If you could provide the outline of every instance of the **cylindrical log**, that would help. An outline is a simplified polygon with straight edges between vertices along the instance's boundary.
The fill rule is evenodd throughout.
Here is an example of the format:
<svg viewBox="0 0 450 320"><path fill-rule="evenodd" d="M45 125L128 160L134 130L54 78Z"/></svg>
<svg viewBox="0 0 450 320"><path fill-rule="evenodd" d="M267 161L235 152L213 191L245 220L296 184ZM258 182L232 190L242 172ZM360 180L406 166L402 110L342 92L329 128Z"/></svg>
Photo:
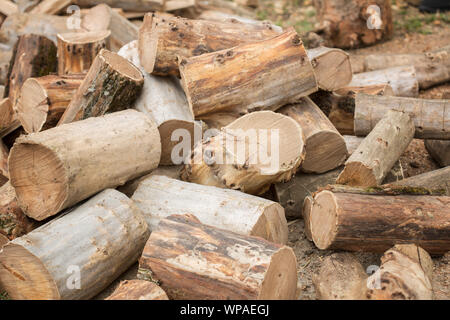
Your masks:
<svg viewBox="0 0 450 320"><path fill-rule="evenodd" d="M0 137L2 138L9 134L20 127L21 125L14 110L10 98L5 98L0 101Z"/></svg>
<svg viewBox="0 0 450 320"><path fill-rule="evenodd" d="M158 281L170 299L201 300L211 300L224 299L228 300L257 299L294 299L297 285L296 259L292 248L272 243L260 238L241 235L202 224L193 216L173 216L160 221L157 229L153 231L145 247L139 262L139 273L148 274L154 281Z"/></svg>
<svg viewBox="0 0 450 320"><path fill-rule="evenodd" d="M151 230L155 230L161 219L166 218L172 214L182 214L189 213L195 216L200 222L211 226L245 235L258 236L272 242L286 244L288 237L288 229L284 210L278 203L237 191L190 183L161 176L152 176L140 182L140 183L132 198L143 213Z"/></svg>
<svg viewBox="0 0 450 320"><path fill-rule="evenodd" d="M432 189L442 189L446 191L446 195L450 196L450 166L448 166L443 168L407 178L393 183L395 185L407 186L416 187L420 187Z"/></svg>
<svg viewBox="0 0 450 320"><path fill-rule="evenodd" d="M300 126L305 137L305 142L306 146L305 151L305 159L301 165L300 169L305 172L322 173L332 170L343 164L347 157L347 150L345 141L341 135L336 129L328 118L312 100L306 97L295 104L286 106L280 109L279 112L294 119Z"/></svg>
<svg viewBox="0 0 450 320"><path fill-rule="evenodd" d="M238 21L220 22L201 20L193 20L177 17L166 17L149 13L144 17L144 21L139 31L139 51L141 64L148 73L165 76L170 75L179 76L177 57L181 56L186 58L220 50L231 48L240 44L253 42L268 39L278 35L278 32L274 30L268 25L261 24L259 25L243 23Z"/></svg>
<svg viewBox="0 0 450 320"><path fill-rule="evenodd" d="M359 251L382 252L396 244L414 243L423 248L432 254L442 254L448 251L450 247L450 224L448 223L450 214L450 197L444 196L418 195L382 195L333 192L325 190L315 194L311 216L311 231L314 243L320 249L335 249L353 251Z"/></svg>
<svg viewBox="0 0 450 320"><path fill-rule="evenodd" d="M58 123L58 125L88 118L102 115L106 113L118 111L130 108L132 104L137 98L142 89L144 82L143 75L139 69L126 59L103 48L96 57L87 74Z"/></svg>
<svg viewBox="0 0 450 320"><path fill-rule="evenodd" d="M19 205L27 215L37 220L42 220L106 188L116 187L123 184L127 181L147 173L158 166L161 149L159 133L154 122L146 116L134 110L125 111L109 114L105 116L76 122L18 138L10 153L9 162L11 182L16 191Z"/></svg>
<svg viewBox="0 0 450 320"><path fill-rule="evenodd" d="M345 163L345 167L335 182L339 184L346 184L355 186L375 186L381 184L383 180L412 140L415 130L413 121L407 113L399 111L389 110L369 134L361 143L355 152L349 158Z"/></svg>
<svg viewBox="0 0 450 320"><path fill-rule="evenodd" d="M355 114L354 118L355 134L363 136L369 134L381 118L391 109L410 113L415 125L415 132L414 137L421 139L433 139L450 140L450 100L428 99L422 99L399 97L391 97L377 96L358 93L355 99Z"/></svg>
<svg viewBox="0 0 450 320"><path fill-rule="evenodd" d="M441 167L450 166L450 141L446 140L425 140L424 144L427 150L432 157Z"/></svg>
<svg viewBox="0 0 450 320"><path fill-rule="evenodd" d="M56 125L69 104L73 96L84 79L85 74L78 74L76 75L66 75L60 76L52 75L36 78L28 78L23 85L14 108L18 119L27 133L37 132L51 128Z"/></svg>
<svg viewBox="0 0 450 320"><path fill-rule="evenodd" d="M100 193L73 211L54 220L22 237L16 239L5 245L0 253L0 284L8 293L12 299L62 299L67 300L92 298L106 287L137 260L149 236L149 229L139 210L129 198L115 190L109 189Z"/></svg>
<svg viewBox="0 0 450 320"><path fill-rule="evenodd" d="M104 300L168 300L167 294L164 291L164 290L154 283L150 281L142 280L126 280L121 282L118 288L108 297Z"/></svg>

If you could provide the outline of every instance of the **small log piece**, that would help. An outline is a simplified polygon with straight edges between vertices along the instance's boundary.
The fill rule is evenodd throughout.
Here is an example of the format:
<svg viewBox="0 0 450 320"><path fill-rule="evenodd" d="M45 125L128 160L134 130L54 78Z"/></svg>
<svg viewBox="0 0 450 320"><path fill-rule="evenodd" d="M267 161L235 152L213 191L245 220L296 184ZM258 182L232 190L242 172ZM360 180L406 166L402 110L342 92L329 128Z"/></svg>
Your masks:
<svg viewBox="0 0 450 320"><path fill-rule="evenodd" d="M167 294L164 291L164 290L154 283L150 281L140 280L126 280L121 282L117 289L108 297L104 300L168 300Z"/></svg>

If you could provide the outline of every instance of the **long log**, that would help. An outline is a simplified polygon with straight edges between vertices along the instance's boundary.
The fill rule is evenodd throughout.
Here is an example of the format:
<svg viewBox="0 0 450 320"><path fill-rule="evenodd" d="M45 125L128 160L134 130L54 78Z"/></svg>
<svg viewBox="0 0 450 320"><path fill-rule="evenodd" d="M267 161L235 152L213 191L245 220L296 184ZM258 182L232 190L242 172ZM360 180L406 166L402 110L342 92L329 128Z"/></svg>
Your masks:
<svg viewBox="0 0 450 320"><path fill-rule="evenodd" d="M317 91L317 85L314 72L301 40L292 27L282 34L270 39L250 44L246 44L220 51L180 60L180 69L182 84L191 107L197 117L210 113L234 111L243 114L257 110L274 110L286 104L296 102L299 98Z"/></svg>
<svg viewBox="0 0 450 320"><path fill-rule="evenodd" d="M164 290L154 283L150 281L142 280L126 280L121 282L118 288L109 296L104 300L168 300L167 294L164 291Z"/></svg>
<svg viewBox="0 0 450 320"><path fill-rule="evenodd" d="M66 75L60 76L52 75L36 78L28 78L23 85L14 108L17 118L27 133L39 132L56 126L62 115L65 111L75 93L83 81L85 74L78 74L76 75Z"/></svg>
<svg viewBox="0 0 450 320"><path fill-rule="evenodd" d="M414 137L421 139L433 139L450 140L450 100L428 99L422 99L399 97L393 97L377 96L358 93L355 99L355 117L354 115L355 134L363 136L369 134L381 118L390 110L404 111L410 114L414 121L415 127L415 132Z"/></svg>
<svg viewBox="0 0 450 320"><path fill-rule="evenodd" d="M145 247L139 262L139 272L158 282L165 291L170 299L194 299L205 300L230 299L234 300L251 299L294 299L297 285L296 259L292 249L288 247L275 244L257 237L245 236L208 226L200 223L192 216L172 216L166 219L161 220L157 229L153 231Z"/></svg>
<svg viewBox="0 0 450 320"><path fill-rule="evenodd" d="M260 237L272 242L286 244L288 239L288 230L284 210L278 203L237 191L190 183L161 176L153 176L141 181L133 195L132 199L142 211L151 230L155 230L161 220L173 214L180 214L189 213L195 216L201 223L240 234Z"/></svg>
<svg viewBox="0 0 450 320"><path fill-rule="evenodd" d="M88 119L18 138L14 146L11 150L9 160L11 183L15 188L19 205L29 217L39 220L49 217L106 188L116 187L123 184L127 181L147 173L158 166L161 150L159 133L154 122L143 114L133 110L126 110L101 117Z"/></svg>
<svg viewBox="0 0 450 320"><path fill-rule="evenodd" d="M430 171L419 175L413 176L393 183L391 184L397 185L415 187L421 187L431 189L442 189L446 191L446 195L450 196L450 166L449 166L436 170Z"/></svg>
<svg viewBox="0 0 450 320"><path fill-rule="evenodd" d="M149 229L139 210L126 196L117 191L108 189L95 196L87 202L65 215L48 223L24 236L9 242L0 252L0 283L12 299L62 299L67 300L92 298L106 287L137 260L149 235Z"/></svg>
<svg viewBox="0 0 450 320"><path fill-rule="evenodd" d="M101 116L107 112L113 112L123 110L131 107L132 103L136 100L143 87L144 81L143 75L139 69L126 59L115 53L102 49L95 58L86 76L76 92L57 125L59 125L85 119L91 117Z"/></svg>
<svg viewBox="0 0 450 320"><path fill-rule="evenodd" d="M445 140L425 140L424 144L427 150L434 160L436 160L441 167L450 166L450 141Z"/></svg>

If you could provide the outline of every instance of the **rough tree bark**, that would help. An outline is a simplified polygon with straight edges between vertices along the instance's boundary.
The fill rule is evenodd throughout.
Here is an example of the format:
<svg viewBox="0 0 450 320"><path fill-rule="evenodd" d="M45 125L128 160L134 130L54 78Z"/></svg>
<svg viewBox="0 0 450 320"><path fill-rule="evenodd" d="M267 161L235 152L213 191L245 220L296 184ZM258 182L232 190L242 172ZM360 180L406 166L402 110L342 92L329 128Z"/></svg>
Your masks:
<svg viewBox="0 0 450 320"><path fill-rule="evenodd" d="M393 183L391 184L398 185L414 187L419 187L431 189L441 189L445 191L446 195L450 196L450 166L448 166L443 168L407 178Z"/></svg>

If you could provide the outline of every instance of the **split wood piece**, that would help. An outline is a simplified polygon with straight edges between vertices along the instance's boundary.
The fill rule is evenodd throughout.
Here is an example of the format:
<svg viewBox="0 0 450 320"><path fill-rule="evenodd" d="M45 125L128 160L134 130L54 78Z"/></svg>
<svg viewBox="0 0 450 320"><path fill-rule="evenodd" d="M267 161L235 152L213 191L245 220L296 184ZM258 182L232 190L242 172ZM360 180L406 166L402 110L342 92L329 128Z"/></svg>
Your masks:
<svg viewBox="0 0 450 320"><path fill-rule="evenodd" d="M109 37L111 33L108 29L104 31L86 32L66 33L57 35L58 41L58 74L63 75L77 73L87 73L95 58L101 49L110 49L109 42Z"/></svg>
<svg viewBox="0 0 450 320"><path fill-rule="evenodd" d="M18 200L20 206L28 216L40 221L91 196L104 189L116 187L130 180L148 173L158 166L161 152L160 137L155 123L145 115L134 110L127 110L120 112L114 113L101 117L93 118L61 126L37 133L19 137L10 152L9 164L11 183L15 188Z"/></svg>
<svg viewBox="0 0 450 320"><path fill-rule="evenodd" d="M313 200L314 201L312 196L306 196L303 203L302 210L302 217L304 221L304 233L306 237L309 241L312 241L312 237L310 223L311 212L313 204Z"/></svg>
<svg viewBox="0 0 450 320"><path fill-rule="evenodd" d="M450 140L450 100L429 99L425 99L398 97L391 97L377 96L358 93L355 99L355 114L354 119L355 131L355 135L362 136L368 135L384 115L390 110L404 111L410 114L414 121L415 127L415 131L414 138L427 139Z"/></svg>
<svg viewBox="0 0 450 320"><path fill-rule="evenodd" d="M323 90L332 91L339 89L349 84L352 79L352 70L348 53L340 49L323 47L318 47L307 51L308 56L314 69L319 88Z"/></svg>
<svg viewBox="0 0 450 320"><path fill-rule="evenodd" d="M367 285L366 285L368 276L360 263L352 253L334 253L324 258L318 271L312 278L316 293L317 300L366 300Z"/></svg>
<svg viewBox="0 0 450 320"><path fill-rule="evenodd" d="M170 12L172 11L186 9L195 7L197 3L197 0L166 0L165 2L164 9L165 11Z"/></svg>
<svg viewBox="0 0 450 320"><path fill-rule="evenodd" d="M256 8L257 8L259 4L259 0L235 0L235 4L236 3L240 5L245 6Z"/></svg>
<svg viewBox="0 0 450 320"><path fill-rule="evenodd" d="M433 300L433 290L431 280L423 268L422 261L427 261L432 264L431 258L427 252L421 248L414 245L402 246L397 246L385 252L381 260L381 266L374 274L370 276L367 282L370 289L367 291L367 298L371 300Z"/></svg>
<svg viewBox="0 0 450 320"><path fill-rule="evenodd" d="M18 6L13 1L5 0L0 0L0 14L7 17L8 16L19 12Z"/></svg>
<svg viewBox="0 0 450 320"><path fill-rule="evenodd" d="M180 216L174 215L166 219L162 219L157 229L153 231L145 247L139 262L139 273L150 276L153 281L158 281L170 299L197 300L210 300L229 299L233 300L254 299L295 299L297 280L296 259L292 248L272 243L258 237L246 236L202 224L192 215Z"/></svg>
<svg viewBox="0 0 450 320"><path fill-rule="evenodd" d="M0 234L7 236L11 240L26 234L39 226L41 224L36 221L27 217L19 207L17 203L16 194L14 189L8 181L2 186L0 188Z"/></svg>
<svg viewBox="0 0 450 320"><path fill-rule="evenodd" d="M419 86L416 74L416 69L412 66L402 66L400 67L395 67L379 70L361 73L353 75L352 80L348 86L353 87L372 85L389 84L392 88L395 96L404 97L418 97L419 93Z"/></svg>
<svg viewBox="0 0 450 320"><path fill-rule="evenodd" d="M441 167L450 166L450 141L446 140L447 141L441 140L425 140L425 146L427 150L432 157Z"/></svg>
<svg viewBox="0 0 450 320"><path fill-rule="evenodd" d="M58 125L97 116L130 108L138 96L142 89L144 82L143 75L139 69L126 59L103 48L96 57L86 76L73 97L59 121Z"/></svg>
<svg viewBox="0 0 450 320"><path fill-rule="evenodd" d="M59 13L65 8L74 2L71 0L44 0L39 3L39 4L29 11L29 13L34 14L45 14L54 15Z"/></svg>
<svg viewBox="0 0 450 320"><path fill-rule="evenodd" d="M32 34L29 34L20 36L13 50L13 54L11 58L10 66L5 87L4 97L8 97L14 107L20 91L21 87L26 80L31 77L38 77L47 75L56 71L57 65L57 49L53 42L49 39L43 36Z"/></svg>
<svg viewBox="0 0 450 320"><path fill-rule="evenodd" d="M160 132L162 148L160 165L177 165L183 163L184 158L190 154L181 155L177 154L172 155L174 148L181 143L186 143L189 147L187 151L190 153L194 145L195 130L200 136L201 130L201 126L194 121L194 116L190 108L184 92L179 83L178 79L170 77L161 77L151 75L144 71L139 62L139 58L137 45L137 41L133 41L120 49L118 54L132 62L141 70L144 75L144 85L140 95L131 107L154 119ZM190 141L183 141L188 138Z"/></svg>
<svg viewBox="0 0 450 320"><path fill-rule="evenodd" d="M76 0L72 2L82 7L90 7L100 4L98 3L103 3L113 8L120 8L126 11L138 12L159 11L163 11L164 5L167 0L142 0L138 1L132 0L104 0L100 1L96 0Z"/></svg>
<svg viewBox="0 0 450 320"><path fill-rule="evenodd" d="M183 170L182 175L183 180L201 184L233 189L252 194L263 194L269 188L272 183L287 181L293 176L304 159L305 149L304 135L299 125L292 119L284 115L268 111L260 111L248 114L238 119L223 129L220 134L204 140L196 146L191 158Z"/></svg>
<svg viewBox="0 0 450 320"><path fill-rule="evenodd" d="M286 244L288 239L288 229L284 210L278 203L237 191L190 183L161 176L152 176L142 181L139 185L132 198L141 210L151 230L155 230L159 222L172 214L182 214L189 213L195 216L201 223L244 235L257 236L275 243Z"/></svg>
<svg viewBox="0 0 450 320"><path fill-rule="evenodd" d="M206 53L230 48L240 44L254 42L272 38L279 34L268 25L261 24L259 25L242 23L238 21L220 22L201 20L193 20L177 17L167 17L152 13L148 13L144 18L144 22L139 31L139 52L141 64L148 73L165 76L170 75L179 76L177 56L188 58Z"/></svg>
<svg viewBox="0 0 450 320"><path fill-rule="evenodd" d="M168 300L167 295L161 287L150 281L142 280L126 280L121 282L117 289L108 297L104 300Z"/></svg>
<svg viewBox="0 0 450 320"><path fill-rule="evenodd" d="M89 299L99 293L137 260L149 236L149 229L139 210L130 199L116 190L108 189L100 193L72 211L54 220L22 237L16 239L5 245L0 253L0 284L8 293L12 299L22 299L45 300L62 299L66 300Z"/></svg>
<svg viewBox="0 0 450 320"><path fill-rule="evenodd" d="M5 98L0 101L0 137L4 137L11 133L15 130L19 128L21 125L14 110L9 98Z"/></svg>
<svg viewBox="0 0 450 320"><path fill-rule="evenodd" d="M85 74L74 74L72 75L64 75L60 76L52 75L36 78L28 78L23 85L14 108L16 116L27 133L37 132L51 128L56 125L69 104L75 93L83 81Z"/></svg>
<svg viewBox="0 0 450 320"><path fill-rule="evenodd" d="M334 169L343 164L347 157L347 150L345 141L341 135L336 129L328 118L310 98L304 97L298 103L281 108L278 112L290 117L296 121L302 129L305 138L306 150L305 159L300 167L302 171L309 173L323 173Z"/></svg>
<svg viewBox="0 0 450 320"><path fill-rule="evenodd" d="M363 0L354 0L350 1L344 0L315 0L314 5L316 9L318 21L320 25L319 29L324 38L328 40L330 47L336 47L345 49L366 46L391 38L393 34L393 22L391 4L391 0L375 0L371 1Z"/></svg>
<svg viewBox="0 0 450 320"><path fill-rule="evenodd" d="M360 189L358 194L350 190L347 194L341 188L340 192L327 190L321 191L315 195L310 221L311 231L314 243L320 250L331 249L354 251L382 252L396 244L413 243L419 245L431 254L443 254L449 250L450 242L450 225L448 221L450 214L450 197L444 196L416 195L384 195L364 194L364 189Z"/></svg>
<svg viewBox="0 0 450 320"><path fill-rule="evenodd" d="M407 113L390 109L361 143L357 149L349 158L346 162L344 169L335 182L339 184L345 184L355 186L375 186L381 184L383 180L413 139L415 129L413 121Z"/></svg>
<svg viewBox="0 0 450 320"><path fill-rule="evenodd" d="M0 139L0 185L4 185L9 179L8 159L9 155L9 149L4 143L2 139Z"/></svg>
<svg viewBox="0 0 450 320"><path fill-rule="evenodd" d="M407 178L393 183L395 185L407 186L414 187L419 187L431 189L443 189L446 195L450 196L450 166L448 166L443 168Z"/></svg>
<svg viewBox="0 0 450 320"><path fill-rule="evenodd" d="M180 60L180 69L182 84L191 107L196 117L215 112L235 112L242 114L258 110L274 110L289 103L294 103L300 98L317 91L317 85L313 69L301 40L292 27L282 34L270 39L250 44L246 44L220 51Z"/></svg>

